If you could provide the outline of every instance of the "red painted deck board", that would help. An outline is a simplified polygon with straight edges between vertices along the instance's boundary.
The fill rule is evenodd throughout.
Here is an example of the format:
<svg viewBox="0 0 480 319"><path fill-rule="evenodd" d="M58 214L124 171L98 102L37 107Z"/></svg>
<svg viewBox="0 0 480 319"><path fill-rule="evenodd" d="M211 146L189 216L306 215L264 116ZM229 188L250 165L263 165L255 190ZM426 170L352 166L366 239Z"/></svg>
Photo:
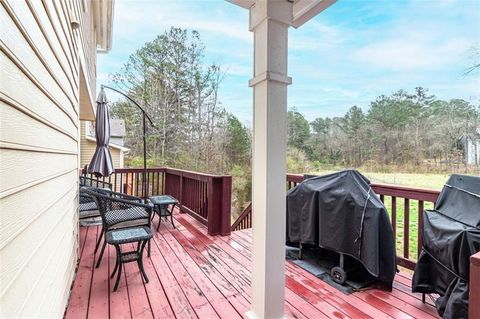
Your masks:
<svg viewBox="0 0 480 319"><path fill-rule="evenodd" d="M115 278L108 279L115 263L115 250L110 248L106 249L100 268L94 268L95 256L93 252L98 229L94 226L80 229L80 250L81 258L66 314L68 318L241 318L250 307L251 291L251 237L253 233L249 230L237 231L226 237L208 235L205 227L188 215L176 212L175 216L177 228L173 229L170 223L163 222L152 243L152 256L148 258L145 251L144 263L147 274L150 280L148 284L143 282L136 263L125 264L117 293L112 291ZM285 317L291 318L438 318L435 308L430 304L422 304L420 294L411 294L410 289L411 275L403 273L398 274L392 292L373 289L346 295L290 262L286 262L286 292ZM158 218L153 225L156 230Z"/></svg>

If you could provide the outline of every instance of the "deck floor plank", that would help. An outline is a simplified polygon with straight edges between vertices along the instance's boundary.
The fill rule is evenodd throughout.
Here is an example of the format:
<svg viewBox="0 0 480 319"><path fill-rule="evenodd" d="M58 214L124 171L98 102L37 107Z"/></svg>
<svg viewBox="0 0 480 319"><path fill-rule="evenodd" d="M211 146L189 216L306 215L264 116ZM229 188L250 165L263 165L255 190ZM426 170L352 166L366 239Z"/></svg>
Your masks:
<svg viewBox="0 0 480 319"><path fill-rule="evenodd" d="M375 292L379 294L387 297L391 294L396 297L389 301L397 304L403 306L401 309L405 307L409 309L411 313L416 314L420 317L431 318L431 316L436 316L436 311L434 308L417 301L416 298L398 291L395 290L390 293L386 293L381 291ZM230 243L236 240L247 246L251 243L245 240L245 232L235 232L235 234L226 240ZM403 317L405 314L400 313L394 309L385 310L395 316ZM341 305L338 309L346 310L346 305ZM357 313L351 313L356 318L362 315ZM376 304L383 304L375 299L375 301ZM289 273L287 268L287 282ZM406 276L403 276L402 279L405 280ZM372 315L378 316L378 313ZM236 237L232 241L232 237ZM365 310L365 307L361 307L361 308ZM317 285L319 283L314 283Z"/></svg>
<svg viewBox="0 0 480 319"><path fill-rule="evenodd" d="M143 318L141 319L153 318L153 314L151 308L149 299L145 289L143 279L138 270L137 262L129 262L124 265L128 295L131 311L132 317L135 318ZM136 244L127 244L129 245L124 245L123 252L136 250ZM145 253L146 256L146 250Z"/></svg>
<svg viewBox="0 0 480 319"><path fill-rule="evenodd" d="M206 297L204 293L189 274L166 241L161 233L156 233L154 238L159 249L162 253L169 267L173 270L173 274L185 294L191 305L200 318L199 311L210 318L218 318L217 314Z"/></svg>
<svg viewBox="0 0 480 319"><path fill-rule="evenodd" d="M187 255L191 257L209 280L213 283L218 290L236 310L240 314L246 313L249 309L250 303L240 291L236 290L234 286L224 277L220 271L219 271L198 251L194 247L188 240L180 230L176 230L171 232L173 236L182 247Z"/></svg>
<svg viewBox="0 0 480 319"><path fill-rule="evenodd" d="M156 244L156 239L152 244L152 253L150 259L155 268L159 280L162 284L166 295L169 301L176 318L197 318L196 314L185 295L182 288L176 280L170 268L166 262L161 252Z"/></svg>
<svg viewBox="0 0 480 319"><path fill-rule="evenodd" d="M129 298L126 283L125 267L123 267L120 282L117 291L115 292L112 291L115 283L116 277L110 279L110 284L109 295L105 297L109 298L110 312L110 318L117 319L123 319L132 318ZM107 245L109 273L112 274L115 264L116 253L114 247Z"/></svg>
<svg viewBox="0 0 480 319"><path fill-rule="evenodd" d="M352 307L348 302L336 302L337 298L331 298L317 290L313 290L318 298L314 298L318 301L318 299L322 299L321 310L331 318L341 318L350 316L354 318L371 318L359 309ZM213 237L213 240L223 249L233 256L238 262L247 263L247 268L250 268L250 252L246 250L232 239L233 235L228 237ZM291 288L288 285L293 285L292 280L289 281L290 276L292 275L287 267L286 271L287 277L287 288ZM301 295L305 299L305 287L301 286L302 291L297 294ZM297 282L296 288L299 289L300 283ZM192 221L192 224L196 224L196 221ZM185 222L180 218L180 222ZM200 229L204 234L207 234ZM313 298L310 294L311 299Z"/></svg>
<svg viewBox="0 0 480 319"><path fill-rule="evenodd" d="M226 252L235 258L238 263L249 269L251 268L251 263L249 257L242 255L238 255L236 251L228 245L226 247L224 241L222 240L228 237L214 237L210 240L212 240L220 247ZM316 315L321 316L326 315L331 318L335 317L338 318L346 318L349 316L344 313L342 307L337 308L333 306L327 302L322 302L321 307L317 307L319 313ZM206 230L201 228L197 221L195 220L188 221L180 216L178 220L180 224L189 228L194 228L201 232L202 236L206 236ZM366 317L358 314L365 314L364 313L356 309L350 312L356 317ZM287 294L286 297L288 303L291 299L294 303L298 300L291 295ZM306 297L301 293L296 293L304 298ZM287 288L291 289L288 285L288 277L287 279ZM345 304L347 309L351 310L351 307L349 307ZM288 276L288 269L287 274Z"/></svg>
<svg viewBox="0 0 480 319"><path fill-rule="evenodd" d="M189 255L185 251L173 235L169 231L162 233L164 238L182 265L190 275L215 310L221 319L222 318L229 317L233 319L242 317L240 315L228 301L226 297L221 293L209 278L205 276L205 275L199 267Z"/></svg>
<svg viewBox="0 0 480 319"><path fill-rule="evenodd" d="M81 257L76 278L66 314L67 318L207 318L237 319L244 317L250 307L251 293L251 259L252 233L251 229L233 232L230 236L209 236L205 227L190 215L174 213L177 228L173 228L170 223L162 222L159 232L155 232L151 257L144 256L144 264L150 283L144 283L135 263L126 263L117 292L111 292L115 279L108 279L115 263L115 250L109 246L99 269L94 268L94 246L99 227L81 227L79 253ZM433 305L421 303L421 294L411 294L411 274L401 272L397 274L392 292L373 289L346 295L287 260L285 264L286 278L285 299L285 318L439 318ZM152 225L156 230L157 218Z"/></svg>
<svg viewBox="0 0 480 319"><path fill-rule="evenodd" d="M150 306L155 318L162 318L171 319L175 318L175 316L168 299L163 288L162 284L158 278L155 268L150 258L145 258L144 263L144 267L146 272L149 279L149 283L145 285L146 292L150 301Z"/></svg>
<svg viewBox="0 0 480 319"><path fill-rule="evenodd" d="M90 292L94 267L95 257L93 253L95 247L97 231L97 226L82 233L85 237L84 246L81 259L80 260L75 280L73 285L68 307L65 316L67 319L72 318L86 318L88 314L89 301L90 297Z"/></svg>
<svg viewBox="0 0 480 319"><path fill-rule="evenodd" d="M106 250L102 261L99 267L94 269L92 280L90 298L88 313L89 318L97 319L107 318L109 315L109 297L108 299L109 291L109 262L108 253ZM98 253L95 255L96 259L99 254ZM100 230L98 230L98 235L100 235Z"/></svg>

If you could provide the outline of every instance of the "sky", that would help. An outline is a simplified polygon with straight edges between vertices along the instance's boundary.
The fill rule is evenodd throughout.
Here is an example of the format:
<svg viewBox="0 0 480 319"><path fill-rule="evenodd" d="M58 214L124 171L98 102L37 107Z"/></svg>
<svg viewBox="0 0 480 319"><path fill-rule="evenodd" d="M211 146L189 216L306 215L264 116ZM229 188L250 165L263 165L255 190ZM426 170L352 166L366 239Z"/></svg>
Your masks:
<svg viewBox="0 0 480 319"><path fill-rule="evenodd" d="M298 29L289 28L289 74L293 79L293 83L288 89L288 108L296 107L310 122L319 117L343 116L351 106L356 105L367 111L371 101L381 94L390 94L400 89L411 91L418 86L424 87L441 99L461 98L476 104L480 104L480 72L464 76L465 70L474 63L472 47L480 45L480 0L407 0L403 1L381 0L338 0L337 2ZM110 84L109 75L118 71L133 52L172 26L198 31L206 47L205 64L219 63L226 73L218 94L222 105L250 127L252 122L252 89L248 87L248 80L252 77L253 61L253 34L248 31L248 11L223 0L160 0L155 1L127 0L116 0L114 11L113 40L111 52L97 56L98 84Z"/></svg>

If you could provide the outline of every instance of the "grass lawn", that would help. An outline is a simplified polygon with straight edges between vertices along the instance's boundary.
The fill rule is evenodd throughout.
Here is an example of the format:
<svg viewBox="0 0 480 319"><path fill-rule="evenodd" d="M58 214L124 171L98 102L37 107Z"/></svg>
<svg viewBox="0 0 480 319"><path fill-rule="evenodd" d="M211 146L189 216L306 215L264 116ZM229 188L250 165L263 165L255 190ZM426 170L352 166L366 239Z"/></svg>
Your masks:
<svg viewBox="0 0 480 319"><path fill-rule="evenodd" d="M410 200L409 227L409 259L415 260L417 259L418 245L418 218L419 214L418 207L418 201ZM396 230L396 248L398 256L403 256L404 242L404 203L403 199L397 198ZM385 197L385 205L391 217L391 197ZM424 209L433 209L433 203L429 203L425 202Z"/></svg>
<svg viewBox="0 0 480 319"><path fill-rule="evenodd" d="M400 185L441 190L450 175L446 174L423 174L401 173L388 173L366 172L360 170L361 173L367 177L373 182L375 183L396 184ZM319 171L312 174L324 175L335 171Z"/></svg>
<svg viewBox="0 0 480 319"><path fill-rule="evenodd" d="M450 175L436 174L418 174L396 173L382 173L360 172L369 178L372 182L377 183L395 184L400 185L441 190ZM418 248L418 218L419 214L418 207L418 201L410 200L409 228L409 259L416 260ZM396 231L396 247L398 255L403 256L404 238L404 200L401 198L397 198ZM385 196L385 205L391 216L391 197ZM424 209L432 209L434 204L425 202ZM324 171L314 173L320 175L330 173L333 171Z"/></svg>

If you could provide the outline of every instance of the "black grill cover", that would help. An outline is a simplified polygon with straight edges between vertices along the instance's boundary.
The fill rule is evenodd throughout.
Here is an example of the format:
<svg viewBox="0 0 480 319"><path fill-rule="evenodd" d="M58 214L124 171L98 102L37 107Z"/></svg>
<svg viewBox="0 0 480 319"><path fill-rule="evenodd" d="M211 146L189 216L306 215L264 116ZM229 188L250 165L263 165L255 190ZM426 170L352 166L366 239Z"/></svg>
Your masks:
<svg viewBox="0 0 480 319"><path fill-rule="evenodd" d="M412 288L413 292L437 293L441 296L436 301L437 311L445 318L468 318L469 269L470 265L469 257L480 250L480 177L457 175L452 175L447 182L442 191L433 210L426 210L423 214L424 223L422 228L423 248L416 266L412 282Z"/></svg>
<svg viewBox="0 0 480 319"><path fill-rule="evenodd" d="M368 179L355 170L347 170L323 176L308 178L287 193L287 241L295 243L313 244L352 256L363 264L368 272L391 287L396 272L396 254L392 228L387 211L382 203L370 187Z"/></svg>

